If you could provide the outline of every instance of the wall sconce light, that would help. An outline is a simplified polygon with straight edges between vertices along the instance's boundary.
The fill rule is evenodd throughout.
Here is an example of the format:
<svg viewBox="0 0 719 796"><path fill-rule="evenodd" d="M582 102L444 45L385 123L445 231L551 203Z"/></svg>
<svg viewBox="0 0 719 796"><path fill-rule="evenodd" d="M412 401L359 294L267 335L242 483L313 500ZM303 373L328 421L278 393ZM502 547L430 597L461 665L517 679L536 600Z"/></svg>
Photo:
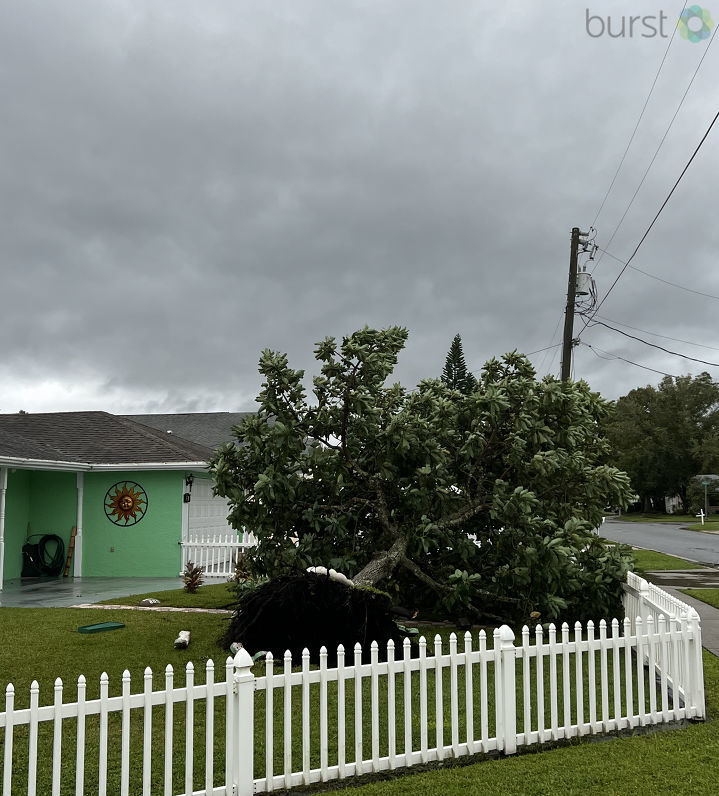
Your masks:
<svg viewBox="0 0 719 796"><path fill-rule="evenodd" d="M191 492L193 483L194 481L194 475L191 473L186 476L185 480L185 484L190 492Z"/></svg>

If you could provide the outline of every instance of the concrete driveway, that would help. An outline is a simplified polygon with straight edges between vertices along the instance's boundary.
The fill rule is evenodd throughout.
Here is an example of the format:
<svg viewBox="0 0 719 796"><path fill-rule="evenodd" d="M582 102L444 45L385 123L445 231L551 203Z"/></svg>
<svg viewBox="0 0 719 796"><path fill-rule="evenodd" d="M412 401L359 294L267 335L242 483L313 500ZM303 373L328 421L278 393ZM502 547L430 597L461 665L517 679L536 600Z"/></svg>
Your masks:
<svg viewBox="0 0 719 796"><path fill-rule="evenodd" d="M41 578L17 579L6 581L0 595L0 607L66 607L136 594L182 588L182 578L125 578L91 577L85 578L59 577L57 578Z"/></svg>

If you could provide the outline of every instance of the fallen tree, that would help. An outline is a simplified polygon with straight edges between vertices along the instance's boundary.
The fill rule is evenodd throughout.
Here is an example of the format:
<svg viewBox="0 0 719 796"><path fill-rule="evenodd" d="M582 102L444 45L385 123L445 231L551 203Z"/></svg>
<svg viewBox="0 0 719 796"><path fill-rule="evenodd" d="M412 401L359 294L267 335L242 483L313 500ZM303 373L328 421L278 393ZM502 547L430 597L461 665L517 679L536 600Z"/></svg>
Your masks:
<svg viewBox="0 0 719 796"><path fill-rule="evenodd" d="M264 350L258 367L265 380L258 401L260 410L235 429L236 443L219 448L210 464L217 493L230 499L232 525L251 529L260 541L248 558L252 572L273 577L320 564L346 572L359 584L380 586L400 601L432 612L498 620L537 613L548 619L561 614L579 619L607 615L618 609L619 586L628 562L619 549L607 551L591 532L601 523L604 505L625 505L631 493L627 476L607 464L608 446L600 429L611 407L582 382L537 381L529 360L515 352L487 362L471 392L456 391L439 380L427 380L411 391L388 381L407 338L406 330L395 327L381 331L364 328L338 342L328 337L314 351L322 370L313 380L313 401L309 403L303 384L304 372L292 370L284 354Z"/></svg>

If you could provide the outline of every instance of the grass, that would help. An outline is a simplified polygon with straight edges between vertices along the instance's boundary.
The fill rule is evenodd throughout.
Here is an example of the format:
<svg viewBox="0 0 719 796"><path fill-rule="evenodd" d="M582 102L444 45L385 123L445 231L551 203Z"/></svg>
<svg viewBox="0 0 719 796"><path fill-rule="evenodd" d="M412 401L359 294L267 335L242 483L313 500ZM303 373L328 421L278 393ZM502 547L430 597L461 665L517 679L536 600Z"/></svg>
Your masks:
<svg viewBox="0 0 719 796"><path fill-rule="evenodd" d="M622 515L618 519L622 522L653 523L686 524L690 523L695 524L697 519L696 515L664 514L636 513L638 514L631 513ZM705 522L712 522L719 523L719 514L707 515Z"/></svg>
<svg viewBox="0 0 719 796"><path fill-rule="evenodd" d="M215 660L216 680L224 679L225 652L216 645L228 619L219 615L100 610L0 608L1 625L12 633L12 643L0 644L0 688L13 681L16 691L16 708L26 707L31 680L38 679L42 704L51 703L55 678L60 675L66 685L65 701L72 701L78 675L87 676L89 700L98 697L100 673L109 673L111 695L119 695L122 670L130 670L133 694L140 691L145 666L155 672L154 689L161 689L167 662L175 668L175 686L183 686L185 663L194 661L197 683L205 683L205 661ZM523 752L515 757L467 764L468 760L451 761L442 769L417 774L417 769L404 770L401 777L352 788L363 796L428 793L457 794L539 794L595 792L624 793L629 782L642 782L643 793L713 793L717 790L711 768L719 739L719 722L642 736L613 738L611 743L570 742L557 748L542 748L540 753ZM233 598L225 584L202 586L195 596L179 590L121 598L117 603L132 604L154 595L166 605L219 608ZM173 793L184 792L185 707L177 702L174 711ZM162 777L164 708L159 704L153 711L153 793L162 792ZM705 652L707 704L710 720L719 714L719 659ZM698 565L652 551L634 551L638 569L690 568ZM61 794L74 794L74 727L70 719L63 734L64 773ZM87 727L88 746L86 792L97 791L98 722L90 716ZM255 711L256 777L264 773L265 694L258 692ZM224 728L222 699L216 705L215 784L222 780ZM27 730L18 726L16 733L15 784L24 783L27 760ZM93 635L79 635L77 626L102 621L120 621L127 626L121 630ZM118 792L119 746L111 741L109 752L110 792ZM194 788L203 787L204 742L194 746L195 769ZM353 702L347 699L347 760L354 759ZM336 709L332 705L336 684L330 684L329 721L330 756L336 744ZM301 766L302 752L298 721L292 723L292 755L295 771ZM133 752L141 755L142 711L134 711L132 722ZM434 738L434 672L428 672L429 739ZM313 766L318 764L320 737L316 710L310 725ZM273 705L275 738L283 734L282 697L278 691ZM205 730L204 700L195 706L194 723L196 738L203 739ZM39 792L49 792L50 754L40 761ZM190 629L193 640L188 650L176 651L172 644L180 629ZM418 690L413 679L412 722L416 749L419 717ZM690 594L719 607L719 590L690 590ZM50 722L40 726L40 748L50 749L53 741ZM371 701L370 682L363 682L362 713L368 718ZM140 792L140 762L132 769L130 792ZM120 715L112 714L109 723L111 738L119 738ZM293 714L299 717L302 697L300 689L292 689ZM396 693L399 717L397 736L403 738L401 688ZM274 758L275 773L282 771L282 749L277 743ZM380 678L380 705L387 699L386 679ZM371 748L368 726L363 739L365 754ZM263 662L253 668L257 677L266 673ZM310 687L312 705L318 701L318 688ZM421 632L432 638L436 629L422 627ZM518 705L518 731L522 732L522 710ZM448 694L449 672L445 672L444 689ZM443 627L444 650L450 630ZM491 667L487 687L494 689ZM562 711L561 685L558 696L560 718ZM352 693L352 682L347 682L347 694ZM460 705L464 699L460 680ZM475 715L475 728L482 718ZM353 777L346 784L358 784ZM450 709L447 699L445 718Z"/></svg>
<svg viewBox="0 0 719 796"><path fill-rule="evenodd" d="M66 701L71 701L79 673L87 675L89 700L99 695L99 675L105 670L110 677L110 696L119 694L122 671L126 668L131 672L133 693L140 691L144 669L148 665L155 674L155 689L162 688L164 667L169 661L175 668L175 686L185 685L183 669L188 660L195 662L197 684L205 682L204 664L210 657L216 661L216 680L223 679L226 654L215 644L227 620L218 615L66 609L1 609L4 628L12 629L12 643L0 646L1 688L10 680L16 687L16 708L26 707L31 680L39 681L41 705L52 702L54 678L61 675L66 685ZM527 792L527 782L554 768L543 755L523 755L513 760L484 763L472 782L482 782L482 792ZM372 786L368 793L436 792L449 794L466 790L479 793L476 784L469 784L465 768L429 773L426 786L414 776ZM174 709L173 793L184 792L185 707L181 701ZM163 735L160 729L166 720L163 705L153 708L153 750L152 793L162 792ZM134 711L130 729L133 753L130 792L140 792L142 721L141 711ZM86 792L97 792L98 718L89 717L87 727L88 748ZM63 734L65 768L61 794L74 794L74 727L70 719ZM265 694L258 691L255 712L256 753L255 768L258 777L264 770ZM223 699L216 703L215 730L215 783L222 779L224 726ZM27 765L27 728L15 728L15 755L16 784L23 781ZM562 765L584 769L583 757L608 745L575 745L547 753L569 755ZM121 630L89 636L77 634L77 626L99 621L121 621L127 626ZM119 744L111 740L109 752L110 777L109 792L117 792L120 761ZM428 736L431 744L434 734L434 672L427 674L428 714ZM295 771L300 767L302 755L300 721L292 721L292 758ZM320 743L318 715L315 709L310 723L312 765L317 766ZM419 735L418 674L413 675L412 726L415 749ZM352 761L354 745L354 702L347 699L347 758ZM49 793L50 754L39 760L39 793ZM194 787L200 789L204 762L204 743L197 743L194 747L195 770ZM282 697L279 691L275 696L273 712L275 739L283 735ZM197 739L205 737L204 701L196 704L193 724ZM189 650L177 651L171 645L180 629L190 629L193 638ZM363 715L368 718L371 701L371 683L364 680L361 700ZM40 726L40 748L51 749L52 723ZM397 729L398 740L404 737L402 693L398 676L397 705L400 718ZM336 744L336 708L329 708L330 754ZM112 713L109 723L111 739L119 738L120 716ZM301 689L292 689L293 716L300 716ZM379 704L386 704L387 692L386 678L379 680ZM496 764L505 763L510 781L497 780ZM275 773L282 770L282 749L277 743L274 758ZM370 750L369 722L365 721L363 739L365 754ZM312 704L319 702L318 687L312 685L308 694ZM719 693L719 672L707 679ZM488 692L493 692L494 680L491 664L488 673ZM563 696L560 683L557 703L561 721ZM548 679L545 673L545 707L549 710ZM646 746L637 746L636 756L651 754ZM257 677L265 673L263 662L253 668ZM719 733L706 736L710 744L719 743ZM518 714L518 730L522 732L523 718L520 704ZM583 769L574 775L588 787ZM460 675L459 704L463 704L463 679ZM444 690L448 694L449 672L444 671ZM495 718L491 709L486 718L491 729ZM450 630L441 629L445 649ZM481 714L475 713L475 728L480 727ZM330 685L329 706L337 685ZM431 639L434 628L421 628ZM474 686L478 689L481 677L475 674ZM352 681L347 682L348 697L353 691ZM448 699L445 705L445 721L450 711ZM386 748L386 728L381 752ZM521 666L518 661L517 676L521 678ZM684 749L683 735L677 742ZM572 753L581 757L573 763ZM532 702L537 699L532 686ZM517 765L523 773L514 774Z"/></svg>
<svg viewBox="0 0 719 796"><path fill-rule="evenodd" d="M216 642L227 624L227 617L213 614L171 613L100 609L44 608L6 608L0 608L4 635L11 634L13 642L0 645L0 684L3 690L9 681L15 685L17 694L25 698L33 678L37 680L43 693L51 692L56 677L60 676L69 687L75 685L80 674L85 674L88 684L88 699L99 696L99 678L103 671L108 673L112 689L118 685L124 669L128 669L134 682L140 682L146 666L161 674L168 663L182 670L189 660L199 667L210 658L224 662L227 655ZM82 625L115 620L125 625L123 629L95 634L79 634L76 629ZM180 630L191 630L191 644L187 650L175 650L173 644Z"/></svg>
<svg viewBox="0 0 719 796"><path fill-rule="evenodd" d="M483 796L487 794L549 796L553 794L624 794L632 790L647 794L713 794L717 793L716 772L716 750L719 745L719 722L709 721L688 727L645 735L617 737L603 743L575 742L552 749L526 753L455 768L437 769L354 788L349 792L354 796L411 796L434 793L444 796ZM719 715L719 659L705 651L704 662L707 703L710 719Z"/></svg>
<svg viewBox="0 0 719 796"><path fill-rule="evenodd" d="M76 701L77 677L82 673L87 679L87 699L96 699L100 692L100 676L104 671L109 675L109 696L120 695L122 673L126 669L130 672L132 693L141 692L145 668L149 666L154 674L154 690L163 688L166 664L171 663L175 672L175 685L185 685L185 665L192 660L197 672L196 682L204 683L207 659L215 660L216 680L224 679L224 665L227 655L216 643L227 623L227 617L215 614L146 612L121 610L0 608L0 618L7 640L0 647L0 686L4 692L8 681L15 686L15 708L28 707L31 682L37 679L40 689L40 705L52 703L55 678L61 677L65 687L64 702ZM89 716L86 729L86 793L98 793L99 722L97 716ZM108 793L119 793L120 747L120 714L109 716ZM185 710L181 702L174 707L175 744L173 793L183 793ZM68 719L63 730L63 773L61 795L68 796L75 793L74 774L75 723ZM153 794L162 792L163 733L164 709L159 705L153 711ZM24 786L27 769L28 727L16 727L14 733L14 784ZM77 633L77 626L106 621L122 622L126 627L115 631L86 635ZM50 754L46 753L38 761L38 793L50 793ZM138 751L142 748L142 711L132 711L131 736ZM52 750L52 722L40 725L38 749ZM191 644L187 650L175 650L173 643L180 630L191 630ZM141 793L141 764L137 762L132 766L130 793ZM216 718L218 735L224 732L224 705L217 704ZM204 702L198 711L194 728L198 734L204 733ZM204 765L204 746L197 743L194 753L196 769Z"/></svg>
<svg viewBox="0 0 719 796"><path fill-rule="evenodd" d="M169 607L218 609L233 607L236 600L233 594L229 591L227 582L219 584L205 584L199 587L198 591L193 594L188 593L182 588L158 592L151 592L110 599L101 602L98 604L117 605L138 605L143 599L152 598L160 600L161 605Z"/></svg>
<svg viewBox="0 0 719 796"><path fill-rule="evenodd" d="M682 589L681 591L685 594L703 602L716 608L719 608L719 589L704 588L706 589Z"/></svg>
<svg viewBox="0 0 719 796"><path fill-rule="evenodd" d="M702 568L700 564L692 562L666 554L650 550L633 550L632 552L634 557L636 570L640 572L667 570L676 570Z"/></svg>
<svg viewBox="0 0 719 796"><path fill-rule="evenodd" d="M704 525L701 524L701 522L692 524L687 526L687 530L703 532L708 532L719 531L719 521L714 520L712 521L705 521Z"/></svg>

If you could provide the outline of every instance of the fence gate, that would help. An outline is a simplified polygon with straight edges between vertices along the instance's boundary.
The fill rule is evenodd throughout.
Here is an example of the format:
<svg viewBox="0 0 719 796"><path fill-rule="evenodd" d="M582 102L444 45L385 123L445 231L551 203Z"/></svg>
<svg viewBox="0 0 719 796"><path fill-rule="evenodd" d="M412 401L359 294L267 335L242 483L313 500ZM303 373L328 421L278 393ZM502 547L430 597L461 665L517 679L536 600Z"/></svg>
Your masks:
<svg viewBox="0 0 719 796"><path fill-rule="evenodd" d="M181 542L182 552L182 575L186 565L190 561L203 568L205 580L215 578L225 580L233 576L238 557L242 550L252 547L257 543L253 534L245 532L241 533L231 530L230 533L210 536L191 536L188 540Z"/></svg>

